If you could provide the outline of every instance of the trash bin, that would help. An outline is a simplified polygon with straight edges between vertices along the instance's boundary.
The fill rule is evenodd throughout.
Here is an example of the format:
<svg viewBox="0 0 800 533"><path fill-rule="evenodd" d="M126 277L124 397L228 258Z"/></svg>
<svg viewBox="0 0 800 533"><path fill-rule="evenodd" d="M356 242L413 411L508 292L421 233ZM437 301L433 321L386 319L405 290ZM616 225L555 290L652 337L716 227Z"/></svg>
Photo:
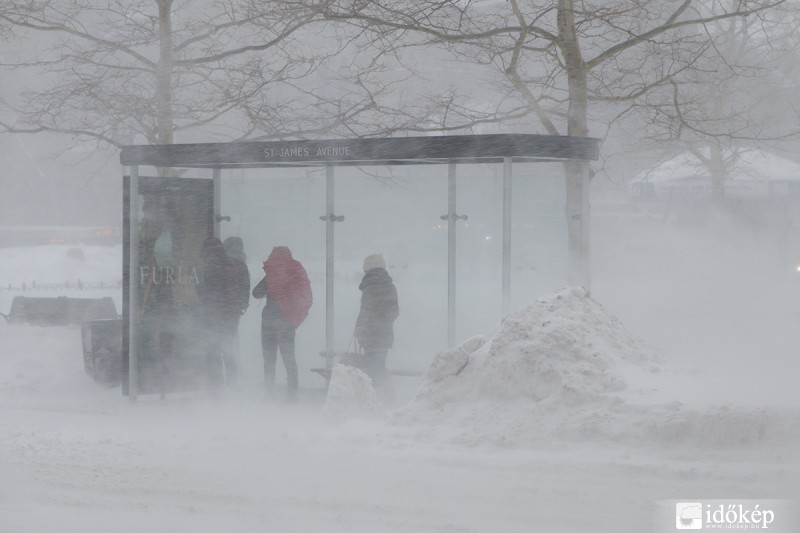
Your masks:
<svg viewBox="0 0 800 533"><path fill-rule="evenodd" d="M122 335L123 321L119 319L102 319L81 322L81 327L85 372L97 383L111 387L118 385L122 382Z"/></svg>

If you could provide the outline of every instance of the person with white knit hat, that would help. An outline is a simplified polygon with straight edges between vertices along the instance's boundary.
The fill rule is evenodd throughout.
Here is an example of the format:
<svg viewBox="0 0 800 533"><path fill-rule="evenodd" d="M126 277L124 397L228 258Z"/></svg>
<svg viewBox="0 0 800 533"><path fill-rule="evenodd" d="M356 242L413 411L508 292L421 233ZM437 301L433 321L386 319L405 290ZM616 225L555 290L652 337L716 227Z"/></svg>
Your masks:
<svg viewBox="0 0 800 533"><path fill-rule="evenodd" d="M358 289L362 291L360 310L356 323L354 335L364 352L365 366L364 370L372 378L376 389L386 400L390 400L391 392L391 385L386 368L386 360L394 339L393 324L399 314L399 308L396 287L386 269L386 262L381 254L373 254L366 257L363 264L364 275Z"/></svg>
<svg viewBox="0 0 800 533"><path fill-rule="evenodd" d="M386 268L385 260L381 254L373 254L366 257L363 264L363 269L365 273L375 268L380 268L385 270Z"/></svg>

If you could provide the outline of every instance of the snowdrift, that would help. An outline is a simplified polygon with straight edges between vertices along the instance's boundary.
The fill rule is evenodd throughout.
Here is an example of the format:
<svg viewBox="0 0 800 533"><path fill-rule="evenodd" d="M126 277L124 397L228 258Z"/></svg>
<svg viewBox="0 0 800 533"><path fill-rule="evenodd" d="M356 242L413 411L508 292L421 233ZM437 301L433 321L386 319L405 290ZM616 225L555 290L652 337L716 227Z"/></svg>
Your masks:
<svg viewBox="0 0 800 533"><path fill-rule="evenodd" d="M491 338L474 337L451 351L439 353L427 371L415 400L395 414L395 423L421 428L422 433L469 445L489 444L505 446L554 445L565 440L621 442L628 444L661 446L684 444L719 447L748 445L782 435L784 415L761 409L727 406L689 410L679 401L664 402L658 394L658 379L679 379L675 375L663 376L662 359L654 349L628 331L623 324L581 288L566 288L506 317L496 335Z"/></svg>
<svg viewBox="0 0 800 533"><path fill-rule="evenodd" d="M384 410L373 387L371 379L362 371L354 367L342 364L336 364L333 369L329 386L323 408L323 412L333 420L346 420L352 418L378 418L383 415Z"/></svg>

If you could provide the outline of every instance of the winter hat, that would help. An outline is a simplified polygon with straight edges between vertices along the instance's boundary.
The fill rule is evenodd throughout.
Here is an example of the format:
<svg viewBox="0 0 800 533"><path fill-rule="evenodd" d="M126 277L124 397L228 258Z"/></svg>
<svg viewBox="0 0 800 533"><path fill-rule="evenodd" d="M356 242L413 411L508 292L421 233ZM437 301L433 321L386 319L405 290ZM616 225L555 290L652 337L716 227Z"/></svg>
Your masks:
<svg viewBox="0 0 800 533"><path fill-rule="evenodd" d="M375 268L381 268L386 269L386 264L384 259L381 254L373 254L366 257L363 264L363 268L364 272L368 271Z"/></svg>
<svg viewBox="0 0 800 533"><path fill-rule="evenodd" d="M243 240L239 237L234 236L230 236L224 240L223 244L228 254L233 258L241 260L242 262L246 262L246 256L244 252L243 245Z"/></svg>

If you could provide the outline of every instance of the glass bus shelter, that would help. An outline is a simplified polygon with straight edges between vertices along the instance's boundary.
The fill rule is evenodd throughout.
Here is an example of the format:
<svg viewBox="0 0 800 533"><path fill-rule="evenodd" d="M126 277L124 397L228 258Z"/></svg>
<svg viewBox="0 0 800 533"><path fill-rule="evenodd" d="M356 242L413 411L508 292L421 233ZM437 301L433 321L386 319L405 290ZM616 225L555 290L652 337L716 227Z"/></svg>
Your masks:
<svg viewBox="0 0 800 533"><path fill-rule="evenodd" d="M325 224L325 352L334 352L334 226L344 218L336 214L334 202L334 181L337 167L396 167L406 165L447 165L447 211L441 218L447 230L447 346L455 344L456 310L456 224L468 218L456 212L457 172L461 165L492 163L502 165L502 312L508 313L511 290L511 237L512 173L514 163L590 161L598 158L600 140L592 138L522 134L491 134L455 136L347 139L123 146L120 159L127 171L124 177L123 328L123 393L135 399L138 394L175 392L203 388L203 370L197 363L197 355L203 348L199 336L195 286L199 281L199 259L203 241L210 236L220 236L220 223L230 219L221 212L222 182L238 169L266 168L275 170L308 167L324 169L325 212L319 217ZM578 187L580 199L565 215L574 235L579 235L579 246L569 246L570 283L589 286L588 246L589 240L588 165L578 165L582 170ZM179 177L190 169L210 169L209 176L202 178ZM158 169L157 176L140 175L140 166ZM305 198L297 198L297 208L303 210Z"/></svg>

